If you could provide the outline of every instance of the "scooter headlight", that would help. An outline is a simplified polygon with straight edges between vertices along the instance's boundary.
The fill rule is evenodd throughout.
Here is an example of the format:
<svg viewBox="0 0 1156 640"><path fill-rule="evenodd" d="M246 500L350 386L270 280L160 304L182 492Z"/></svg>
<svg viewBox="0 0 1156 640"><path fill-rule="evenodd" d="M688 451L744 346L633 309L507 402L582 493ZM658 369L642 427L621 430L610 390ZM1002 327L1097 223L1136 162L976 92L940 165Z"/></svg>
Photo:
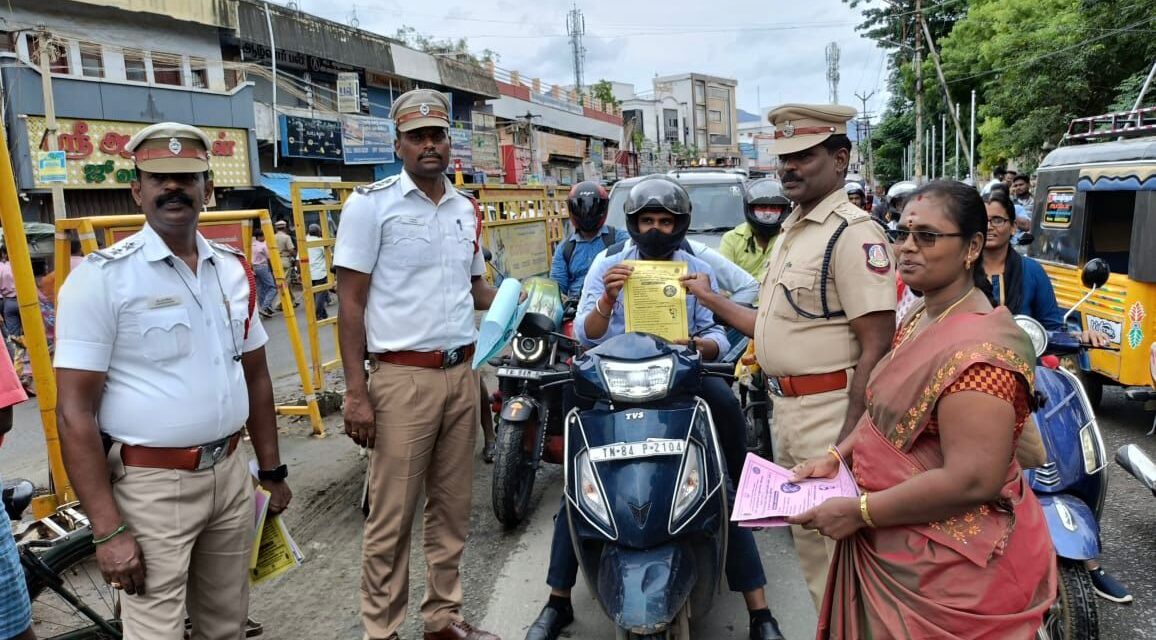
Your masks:
<svg viewBox="0 0 1156 640"><path fill-rule="evenodd" d="M576 477L576 491L579 501L586 513L608 529L612 528L607 501L602 491L593 465L587 452L583 451L576 459L577 472Z"/></svg>
<svg viewBox="0 0 1156 640"><path fill-rule="evenodd" d="M628 362L604 360L600 363L601 372L612 400L624 402L645 402L662 398L668 393L675 365L673 356L669 356L641 362Z"/></svg>
<svg viewBox="0 0 1156 640"><path fill-rule="evenodd" d="M684 456L684 461L675 490L675 495L671 512L671 529L674 530L673 525L684 517L699 501L704 492L704 485L706 480L702 448L691 441Z"/></svg>
<svg viewBox="0 0 1156 640"><path fill-rule="evenodd" d="M1037 358L1043 355L1048 345L1048 335L1046 330L1041 323L1030 317L1025 315L1017 315L1014 319L1016 323L1029 337L1032 343Z"/></svg>
<svg viewBox="0 0 1156 640"><path fill-rule="evenodd" d="M547 349L547 343L545 339L531 337L518 334L513 341L513 354L518 361L524 364L530 364L535 363L541 359L545 354Z"/></svg>

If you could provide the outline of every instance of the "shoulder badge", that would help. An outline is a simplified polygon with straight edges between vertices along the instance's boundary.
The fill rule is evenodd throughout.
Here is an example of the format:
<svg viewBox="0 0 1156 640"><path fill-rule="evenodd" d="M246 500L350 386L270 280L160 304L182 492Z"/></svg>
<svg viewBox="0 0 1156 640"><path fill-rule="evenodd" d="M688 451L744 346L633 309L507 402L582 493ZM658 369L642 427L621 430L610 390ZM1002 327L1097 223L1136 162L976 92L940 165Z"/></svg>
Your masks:
<svg viewBox="0 0 1156 640"><path fill-rule="evenodd" d="M85 259L95 265L102 266L108 262L118 260L134 253L142 247L144 244L134 237L129 237L105 249L94 251Z"/></svg>
<svg viewBox="0 0 1156 640"><path fill-rule="evenodd" d="M849 224L853 224L870 220L871 218L870 214L866 211L849 203L842 203L834 209L834 213L843 219Z"/></svg>
<svg viewBox="0 0 1156 640"><path fill-rule="evenodd" d="M206 239L206 242L213 248L220 251L244 257L244 253L240 250L230 245L212 240Z"/></svg>
<svg viewBox="0 0 1156 640"><path fill-rule="evenodd" d="M378 181L365 185L360 186L355 189L356 192L363 195L382 190L394 185L400 179L400 175L394 175Z"/></svg>
<svg viewBox="0 0 1156 640"><path fill-rule="evenodd" d="M885 275L889 273L891 269L891 262L888 251L883 243L864 243L862 246L866 256L866 265L869 270L876 273Z"/></svg>

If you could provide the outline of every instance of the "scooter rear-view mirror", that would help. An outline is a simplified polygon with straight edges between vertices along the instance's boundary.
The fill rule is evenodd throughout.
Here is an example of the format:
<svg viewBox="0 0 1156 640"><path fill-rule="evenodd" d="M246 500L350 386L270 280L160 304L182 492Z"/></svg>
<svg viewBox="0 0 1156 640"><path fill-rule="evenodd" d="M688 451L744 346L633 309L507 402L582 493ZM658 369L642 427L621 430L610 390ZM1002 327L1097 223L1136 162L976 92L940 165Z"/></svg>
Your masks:
<svg viewBox="0 0 1156 640"><path fill-rule="evenodd" d="M1104 259L1096 258L1087 262L1082 270L1081 279L1084 286L1090 289L1097 289L1104 286L1108 282L1111 272L1109 265Z"/></svg>

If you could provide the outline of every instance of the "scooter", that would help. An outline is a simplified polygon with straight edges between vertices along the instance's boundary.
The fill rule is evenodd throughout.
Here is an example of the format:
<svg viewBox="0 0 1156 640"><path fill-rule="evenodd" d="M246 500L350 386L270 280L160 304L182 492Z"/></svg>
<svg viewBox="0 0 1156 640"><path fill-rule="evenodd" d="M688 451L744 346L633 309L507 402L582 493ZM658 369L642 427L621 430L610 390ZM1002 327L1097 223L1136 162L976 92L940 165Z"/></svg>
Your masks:
<svg viewBox="0 0 1156 640"><path fill-rule="evenodd" d="M1099 637L1097 605L1092 582L1083 562L1095 558L1100 554L1099 521L1108 488L1107 459L1100 430L1090 401L1077 375L1060 366L1060 357L1080 354L1088 347L1068 332L1048 332L1038 321L1026 316L1016 316L1016 322L1031 338L1038 360L1035 383L1038 405L1032 416L1040 431L1048 460L1043 466L1024 471L1045 513L1051 538L1057 554L1059 574L1059 594L1036 637L1042 639L1079 639L1094 640ZM1083 284L1091 290L1074 308L1078 307L1106 283L1110 274L1107 264L1099 259L1086 263L1082 276Z"/></svg>
<svg viewBox="0 0 1156 640"><path fill-rule="evenodd" d="M616 628L616 638L688 638L690 618L707 615L723 575L727 541L728 509L723 458L709 407L698 395L703 376L733 373L732 364L705 365L694 348L671 345L652 335L627 332L575 357L568 372L543 375L543 386L571 384L579 403L565 418L565 506L569 518L571 539L589 588Z"/></svg>
<svg viewBox="0 0 1156 640"><path fill-rule="evenodd" d="M572 338L576 301L563 303L555 285L552 300L536 301L537 307L526 313L513 340L510 355L492 359L489 363L496 367L499 387L495 397L500 399L499 418L496 422L496 451L493 471L492 506L496 518L507 529L515 527L526 518L537 472L542 463L563 464L563 394L560 388L544 389L539 380L544 373L567 371L567 361L574 352ZM554 309L562 308L560 325L556 323Z"/></svg>

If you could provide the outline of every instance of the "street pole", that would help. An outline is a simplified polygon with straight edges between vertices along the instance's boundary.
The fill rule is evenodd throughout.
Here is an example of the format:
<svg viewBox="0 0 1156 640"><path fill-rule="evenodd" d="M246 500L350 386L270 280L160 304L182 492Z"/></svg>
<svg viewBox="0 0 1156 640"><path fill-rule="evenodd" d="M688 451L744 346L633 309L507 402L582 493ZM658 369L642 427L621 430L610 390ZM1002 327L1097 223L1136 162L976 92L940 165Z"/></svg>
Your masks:
<svg viewBox="0 0 1156 640"><path fill-rule="evenodd" d="M921 155L924 142L922 138L923 132L923 120L922 116L923 104L922 49L922 30L917 27L914 59L915 73L915 90L916 94L915 101L915 125L916 135L915 146L916 150L915 165L915 180L917 184L922 182L922 169L923 159ZM922 0L915 0L915 18L917 25L922 23Z"/></svg>
<svg viewBox="0 0 1156 640"><path fill-rule="evenodd" d="M279 158L279 141L280 137L279 124L277 113L277 96L278 74L276 44L272 24L268 1L263 4L270 45L270 52L272 67L272 95L271 116L273 131L273 167L277 169Z"/></svg>
<svg viewBox="0 0 1156 640"><path fill-rule="evenodd" d="M940 59L931 36L930 29L920 16L918 25L926 37L929 50L937 75L944 98L944 104L949 106L953 102L943 73ZM948 109L952 116L955 129L955 136L962 137L962 129L958 120L953 112ZM944 144L946 144L945 135L944 137Z"/></svg>
<svg viewBox="0 0 1156 640"><path fill-rule="evenodd" d="M873 170L873 149L871 143L871 127L869 115L867 111L867 101L874 96L876 92L872 91L866 95L854 94L861 100L862 108L861 112L866 134L867 151L866 158L866 179L873 189L875 182Z"/></svg>
<svg viewBox="0 0 1156 640"><path fill-rule="evenodd" d="M946 138L946 122L947 118L946 114L941 114L941 133L940 137L941 155L941 170L940 175L941 179L947 177L947 162L946 151L947 147Z"/></svg>
<svg viewBox="0 0 1156 640"><path fill-rule="evenodd" d="M959 165L960 143L960 138L958 135L955 139L954 164L953 169L953 178L959 180ZM956 121L959 122L960 108L958 101L955 105L955 109Z"/></svg>
<svg viewBox="0 0 1156 640"><path fill-rule="evenodd" d="M929 180L934 180L936 177L936 166L935 159L937 147L936 140L936 131L933 125L930 128L930 148L928 163L929 170L928 173Z"/></svg>
<svg viewBox="0 0 1156 640"><path fill-rule="evenodd" d="M49 151L58 151L58 124L55 116L54 97L50 63L51 57L51 38L47 31L41 31L39 35L39 66L41 74L43 99L45 111L45 137ZM59 183L53 182L51 188L51 197L53 209L53 221L67 218L63 186Z"/></svg>
<svg viewBox="0 0 1156 640"><path fill-rule="evenodd" d="M974 186L978 181L977 165L975 161L975 142L976 120L976 90L971 90L970 125L970 149L968 170Z"/></svg>

